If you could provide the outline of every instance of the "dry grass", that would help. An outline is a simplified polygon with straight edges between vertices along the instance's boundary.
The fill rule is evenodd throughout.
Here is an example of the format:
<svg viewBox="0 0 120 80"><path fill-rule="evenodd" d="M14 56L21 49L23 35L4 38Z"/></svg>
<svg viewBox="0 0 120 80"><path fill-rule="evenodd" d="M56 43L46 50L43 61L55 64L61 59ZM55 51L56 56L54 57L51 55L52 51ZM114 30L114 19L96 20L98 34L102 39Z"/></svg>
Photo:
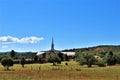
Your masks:
<svg viewBox="0 0 120 80"><path fill-rule="evenodd" d="M25 68L22 68L21 65L15 65L9 69L11 70L9 71L4 71L4 69L1 64L0 67L0 80L120 80L120 66L118 65L119 66L103 67L102 68L95 66L92 67L94 68L88 68L85 66L80 66L75 62L69 62L69 65L67 66L63 65L65 64L64 61L61 65L57 66L51 66L53 65L49 63L47 64L29 64L25 65Z"/></svg>

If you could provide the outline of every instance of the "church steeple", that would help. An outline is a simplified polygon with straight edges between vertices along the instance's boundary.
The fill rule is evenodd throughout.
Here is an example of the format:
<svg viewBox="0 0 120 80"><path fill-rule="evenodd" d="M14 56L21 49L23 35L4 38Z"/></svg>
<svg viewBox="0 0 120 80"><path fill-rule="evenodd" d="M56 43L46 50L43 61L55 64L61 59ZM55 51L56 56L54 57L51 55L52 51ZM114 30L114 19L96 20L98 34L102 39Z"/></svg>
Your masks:
<svg viewBox="0 0 120 80"><path fill-rule="evenodd" d="M54 50L54 41L52 37L52 39L51 50Z"/></svg>

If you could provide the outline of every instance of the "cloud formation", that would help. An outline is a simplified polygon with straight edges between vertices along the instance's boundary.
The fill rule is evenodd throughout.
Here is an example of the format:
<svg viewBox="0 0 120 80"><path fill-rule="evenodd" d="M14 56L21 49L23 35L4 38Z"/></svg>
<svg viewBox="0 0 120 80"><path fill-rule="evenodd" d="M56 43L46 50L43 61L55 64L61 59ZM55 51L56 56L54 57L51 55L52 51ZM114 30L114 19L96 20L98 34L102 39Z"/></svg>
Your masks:
<svg viewBox="0 0 120 80"><path fill-rule="evenodd" d="M9 36L3 36L1 37L0 38L0 43L4 44L17 43L36 43L44 39L43 37L39 38L34 36L22 38L20 38Z"/></svg>

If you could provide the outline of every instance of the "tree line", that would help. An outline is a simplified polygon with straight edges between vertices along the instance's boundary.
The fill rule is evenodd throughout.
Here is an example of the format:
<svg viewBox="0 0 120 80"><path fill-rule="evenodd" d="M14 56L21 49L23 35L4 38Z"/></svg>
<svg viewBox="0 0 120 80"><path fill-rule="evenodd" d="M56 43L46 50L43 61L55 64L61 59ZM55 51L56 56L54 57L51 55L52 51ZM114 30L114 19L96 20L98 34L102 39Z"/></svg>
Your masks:
<svg viewBox="0 0 120 80"><path fill-rule="evenodd" d="M22 65L23 69L25 64L26 64L26 60L25 60L27 57L29 58L33 57L33 53L28 54L30 55L24 56L29 53L23 54L16 54L18 53L13 50L12 50L8 53L2 54L1 58L0 56L0 61L3 66L4 66L5 70L9 70L9 67L14 65L15 61L14 63L14 60L19 59L20 61L18 62ZM34 56L36 55L35 53ZM29 56L30 57L28 57L28 56Z"/></svg>
<svg viewBox="0 0 120 80"><path fill-rule="evenodd" d="M102 51L98 54L95 54L87 52L76 51L76 53L74 57L72 57L73 60L77 62L81 65L87 65L88 67L92 67L92 65L98 65L100 67L110 66L118 64L120 64L120 51L119 53L115 53L111 51L107 52L109 51ZM55 66L58 64L61 64L62 61L67 61L71 58L66 55L60 53L56 54L53 52L49 54L44 57L38 56L35 54L29 54L26 56L21 54L19 57L16 52L14 50L10 50L12 51L8 54L10 55L5 56L7 55L1 57L1 64L6 68L4 69L9 70L9 67L14 65L14 60L17 59L21 60L20 61L19 65L20 63L24 69L24 65L27 63L26 58L32 58L33 61L34 59L34 63L44 63L44 61L54 64L52 65ZM68 65L67 62L66 65ZM16 57L17 54L17 58Z"/></svg>
<svg viewBox="0 0 120 80"><path fill-rule="evenodd" d="M20 60L17 62L22 65L23 69L25 67L23 66L29 62L25 60L28 59L32 60L32 63L46 63L42 60L44 59L47 61L45 62L53 63L53 66L56 66L57 64L61 64L61 61L67 61L68 60L68 56L60 53L56 54L55 53L51 53L48 55L44 57L46 58L40 57L42 56L38 56L35 54L29 54L25 55L27 54L22 54L18 56L18 54L13 50L12 49L9 53L9 54L6 55L6 54L0 58L1 64L4 66L5 70L9 70L9 67L14 65L16 62L16 60ZM31 63L30 60L29 63Z"/></svg>
<svg viewBox="0 0 120 80"><path fill-rule="evenodd" d="M92 67L92 65L97 65L101 67L110 66L118 64L120 64L120 53L114 53L111 51L107 52L100 52L100 54L98 55L90 53L85 52L87 53L83 52L77 52L75 56L75 60L81 65L87 65L88 67Z"/></svg>

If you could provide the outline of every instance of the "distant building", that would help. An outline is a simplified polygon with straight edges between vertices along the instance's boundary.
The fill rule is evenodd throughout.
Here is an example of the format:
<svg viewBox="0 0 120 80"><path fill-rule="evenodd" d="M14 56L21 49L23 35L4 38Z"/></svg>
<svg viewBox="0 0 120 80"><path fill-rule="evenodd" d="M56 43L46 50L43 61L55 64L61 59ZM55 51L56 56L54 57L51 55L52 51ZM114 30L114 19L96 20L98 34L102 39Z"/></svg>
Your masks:
<svg viewBox="0 0 120 80"><path fill-rule="evenodd" d="M39 51L37 54L37 56L42 56L40 57L45 58L47 54L48 56L50 53L54 53L60 55L58 54L62 55L60 54L65 55L67 55L69 57L70 55L70 57L75 55L75 52L63 52L59 50L55 50L54 45L54 40L52 38L51 49L49 50L43 51Z"/></svg>
<svg viewBox="0 0 120 80"><path fill-rule="evenodd" d="M52 52L57 54L58 53L66 54L68 56L74 56L75 54L75 52L63 52L59 50L55 50L54 47L54 40L52 39L51 49L46 51L39 51L37 54L37 56L39 56L43 54L50 54Z"/></svg>
<svg viewBox="0 0 120 80"><path fill-rule="evenodd" d="M28 64L35 63L34 59L25 59L25 63ZM21 63L21 59L14 59L13 62L15 64L20 64Z"/></svg>

